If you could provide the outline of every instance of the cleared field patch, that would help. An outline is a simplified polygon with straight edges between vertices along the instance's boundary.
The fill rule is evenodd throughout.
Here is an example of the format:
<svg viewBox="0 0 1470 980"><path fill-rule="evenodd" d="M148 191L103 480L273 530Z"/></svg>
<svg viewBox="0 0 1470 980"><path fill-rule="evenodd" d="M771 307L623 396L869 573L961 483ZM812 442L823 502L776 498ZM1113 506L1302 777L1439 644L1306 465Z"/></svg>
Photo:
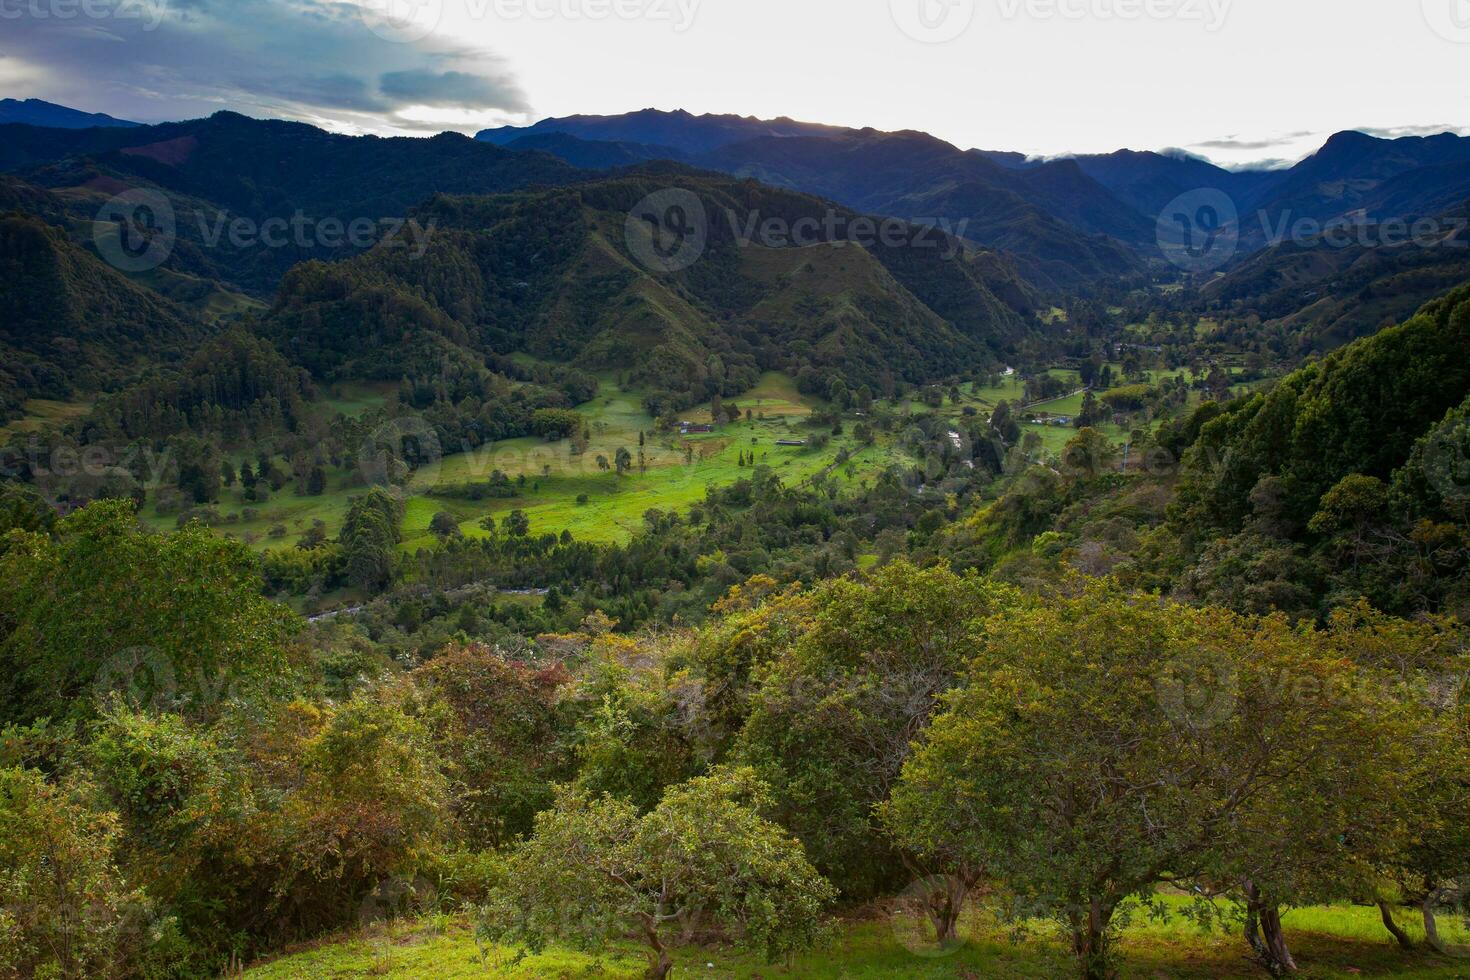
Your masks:
<svg viewBox="0 0 1470 980"><path fill-rule="evenodd" d="M64 425L85 415L92 407L92 401L65 401L42 399L29 399L23 406L24 415L0 427L0 439Z"/></svg>

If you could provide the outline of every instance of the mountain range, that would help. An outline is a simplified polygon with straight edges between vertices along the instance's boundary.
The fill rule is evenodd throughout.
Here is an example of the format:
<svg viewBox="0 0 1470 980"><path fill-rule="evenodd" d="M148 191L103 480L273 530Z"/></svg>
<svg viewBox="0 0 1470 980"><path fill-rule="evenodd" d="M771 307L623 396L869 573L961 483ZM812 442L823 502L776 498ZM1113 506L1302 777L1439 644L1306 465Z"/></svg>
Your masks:
<svg viewBox="0 0 1470 980"><path fill-rule="evenodd" d="M230 321L246 318L293 362L323 380L432 374L441 363L482 364L519 352L584 368L623 370L676 405L696 397L713 358L728 378L766 369L840 373L877 390L999 363L1047 331L1036 312L1080 294L1119 297L1180 274L1161 261L1154 216L1178 194L1211 186L1237 202L1239 254L1190 294L1200 310L1291 331L1289 346L1322 350L1391 322L1470 270L1464 248L1344 249L1306 232L1281 242L1259 232L1306 218L1381 226L1384 218L1465 218L1470 191L1470 139L1449 135L1391 140L1347 132L1288 170L1235 172L1185 155L1127 151L1046 161L1000 151L963 150L927 134L647 110L622 116L580 116L466 136L391 138L340 136L300 123L257 120L233 113L153 126L0 125L0 208L8 212L3 260L11 270L39 270L4 289L7 413L28 398L115 386L150 347L166 360ZM644 195L673 188L690 193L712 217L706 254L688 270L651 270L635 251L629 213ZM161 265L124 275L96 255L126 230L100 208L128 189L164 202L175 240ZM897 218L905 242L928 235L932 249L855 242L831 229L867 216ZM771 218L825 229L816 241L771 244L734 233ZM385 245L404 218L436 224L415 260ZM299 218L307 237L272 242L223 230ZM90 361L67 354L67 332L96 337L103 354ZM367 241L344 241L316 230L366 221L374 229Z"/></svg>
<svg viewBox="0 0 1470 980"><path fill-rule="evenodd" d="M943 219L973 241L1013 253L1024 275L1038 288L1066 290L1104 281L1128 280L1159 260L1157 225L1163 209L1180 196L1203 188L1223 192L1234 204L1242 260L1305 221L1319 225L1346 220L1416 219L1440 215L1470 199L1470 138L1452 134L1386 139L1351 131L1333 135L1319 151L1286 170L1227 170L1188 154L1128 150L1045 160L1005 151L964 150L922 132L891 133L734 116L703 116L649 109L618 116L575 116L483 131L476 138L497 145L540 149L581 167L615 156L620 164L663 157L824 196L860 210L920 220Z"/></svg>

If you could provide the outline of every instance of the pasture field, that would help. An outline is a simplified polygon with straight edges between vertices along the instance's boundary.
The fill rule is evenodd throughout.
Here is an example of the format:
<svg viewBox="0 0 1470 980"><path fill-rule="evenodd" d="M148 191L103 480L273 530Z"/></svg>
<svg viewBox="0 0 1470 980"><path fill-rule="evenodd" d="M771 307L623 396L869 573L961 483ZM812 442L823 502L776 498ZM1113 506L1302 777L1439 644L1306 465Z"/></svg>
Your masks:
<svg viewBox="0 0 1470 980"><path fill-rule="evenodd" d="M806 441L820 431L806 421L824 402L798 392L791 377L767 372L750 391L724 401L750 413L707 432L660 431L642 404L642 392L622 388L611 374L605 375L596 398L576 408L587 420L588 443L581 453L566 439L551 441L533 437L504 440L442 458L416 471L409 484L402 547L407 552L431 545L430 523L436 512L452 514L465 537L483 536L479 521L488 516L500 521L512 510L522 510L531 522L531 534L570 532L578 540L621 543L637 531L649 510L684 511L704 498L706 487L729 485L765 465L792 486L825 471L838 481L868 481L892 464L910 462L890 434L879 433L872 445L860 445L852 433L860 419L849 415L824 448L778 445L783 441ZM327 491L319 496L299 496L291 482L264 501L247 503L239 486L224 490L214 509L219 515L218 530L262 549L291 547L319 521L329 536L337 534L352 498L364 488L356 470L333 468L327 471ZM946 397L939 414L958 421L966 411L986 418L1001 400L1024 403L1024 384L1014 375L982 389L963 383L958 403ZM381 406L394 393L392 384L340 385L323 394L329 411L356 417ZM1023 431L1037 433L1047 451L1058 454L1077 431L1071 426L1023 423ZM1032 407L1056 415L1075 415L1081 410L1082 394L1071 394ZM141 512L145 523L162 530L177 525L177 513L160 513L150 503ZM472 493L498 472L511 482L504 497ZM680 413L679 420L701 425L712 420L708 403ZM1130 433L1110 423L1099 427L1115 443L1127 442ZM36 408L61 415L83 411L84 406L56 403ZM614 471L618 449L626 449L633 463L621 475ZM897 404L899 412L930 411L915 397ZM1050 372L1070 385L1081 386L1074 370L1058 368ZM834 467L839 450L851 455L847 465Z"/></svg>
<svg viewBox="0 0 1470 980"><path fill-rule="evenodd" d="M587 419L588 447L576 454L570 440L548 441L532 437L504 440L444 458L420 469L409 482L402 547L409 551L431 544L430 521L440 511L454 515L467 538L484 535L478 523L486 515L500 520L514 508L524 511L534 534L570 532L581 541L625 541L641 524L649 509L683 511L705 497L705 487L727 485L751 474L755 466L768 466L788 484L797 484L833 466L839 449L848 449L852 464L831 473L836 480L868 479L901 457L884 441L861 447L853 436L851 418L824 448L776 445L781 440L808 440L816 431L804 421L821 402L798 394L789 377L767 373L753 390L724 402L751 409L752 419L723 424L711 433L657 432L654 419L643 409L640 392L622 390L609 376L593 400L577 408ZM218 530L261 548L291 547L319 520L331 536L340 528L352 496L363 492L357 472L333 467L327 474L328 491L319 496L297 496L291 483L260 503L246 503L239 486L224 491L214 508L222 517ZM326 397L330 410L356 416L382 404L392 386L341 387ZM496 470L513 482L514 496L470 499L464 488L487 482ZM173 528L177 515L160 514L149 504L140 514L155 529ZM627 449L633 464L622 476L614 472L617 449ZM709 405L692 408L680 417L693 422L709 422Z"/></svg>

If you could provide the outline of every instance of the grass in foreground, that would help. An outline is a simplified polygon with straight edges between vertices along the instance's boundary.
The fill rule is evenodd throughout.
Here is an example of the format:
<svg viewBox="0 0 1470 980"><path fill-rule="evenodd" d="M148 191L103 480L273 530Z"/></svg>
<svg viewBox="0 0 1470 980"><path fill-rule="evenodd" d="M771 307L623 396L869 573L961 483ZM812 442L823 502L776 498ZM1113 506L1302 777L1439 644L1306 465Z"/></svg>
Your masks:
<svg viewBox="0 0 1470 980"><path fill-rule="evenodd" d="M911 921L894 923L884 916L841 922L829 944L788 964L770 965L757 957L719 947L679 949L675 977L748 978L802 977L817 980L874 980L897 977L985 980L1073 976L1073 966L1058 935L1044 925L1014 944L1002 926L980 913L966 920L965 946L945 956L925 955L933 951L904 939L912 935ZM381 928L273 960L245 972L253 980L316 980L376 976L454 980L458 978L638 978L645 963L639 946L619 942L598 957L557 948L517 963L506 949L486 949L483 961L465 919L440 917ZM1421 980L1470 977L1470 955L1463 959L1400 952L1382 927L1373 908L1337 907L1294 910L1286 918L1288 936L1305 978L1403 977ZM1176 917L1167 922L1136 921L1122 937L1119 960L1122 978L1173 978L1260 977L1266 974L1245 959L1245 945L1238 932L1202 934L1194 925ZM1470 933L1448 921L1441 926L1449 942L1467 943Z"/></svg>

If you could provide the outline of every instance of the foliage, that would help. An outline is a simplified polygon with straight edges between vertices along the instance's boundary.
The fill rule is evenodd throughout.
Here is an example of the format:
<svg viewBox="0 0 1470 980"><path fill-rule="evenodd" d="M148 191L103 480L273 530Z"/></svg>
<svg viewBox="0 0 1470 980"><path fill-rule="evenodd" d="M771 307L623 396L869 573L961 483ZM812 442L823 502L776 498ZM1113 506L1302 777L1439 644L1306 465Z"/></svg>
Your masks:
<svg viewBox="0 0 1470 980"><path fill-rule="evenodd" d="M1034 608L1012 611L992 620L966 686L951 695L919 752L909 761L886 817L900 838L917 850L956 849L1000 880L1024 910L1055 916L1068 932L1084 977L1107 977L1118 912L1130 898L1151 905L1157 883L1194 877L1225 883L1253 873L1241 864L1280 856L1287 845L1262 845L1259 831L1278 827L1306 853L1341 862L1354 833L1378 833L1400 779L1396 751L1403 734L1394 709L1373 697L1373 682L1312 635L1295 632L1280 618L1254 623L1217 610L1199 610L1126 594L1104 581Z"/></svg>
<svg viewBox="0 0 1470 980"><path fill-rule="evenodd" d="M664 942L671 923L719 928L773 960L813 944L818 937L822 910L832 897L831 889L803 857L801 846L761 815L763 788L750 770L730 770L674 787L654 810L641 818L630 804L563 789L554 808L538 815L535 835L508 857L505 881L481 912L481 934L493 941L515 943L537 953L555 938L593 949L626 932L637 932L649 946L649 977L666 977L673 963Z"/></svg>
<svg viewBox="0 0 1470 980"><path fill-rule="evenodd" d="M433 726L440 755L451 765L452 793L463 840L474 848L499 848L530 832L535 814L551 806L553 783L572 778L571 746L567 744L573 706L569 696L570 674L558 664L538 668L483 645L453 643L412 675L428 700L441 702L446 710Z"/></svg>
<svg viewBox="0 0 1470 980"><path fill-rule="evenodd" d="M819 586L808 599L811 611L792 632L792 643L752 669L749 715L736 744L735 755L753 765L771 785L779 819L801 838L814 863L850 898L865 898L902 884L903 864L874 818L873 807L885 800L898 778L913 741L923 732L943 693L954 685L984 640L986 618L1018 601L1009 591L975 575L958 576L942 566L922 570L900 561L875 572L867 582L836 580ZM785 628L779 617L761 625Z"/></svg>
<svg viewBox="0 0 1470 980"><path fill-rule="evenodd" d="M160 935L155 932L154 907L143 891L130 887L115 863L114 850L121 832L115 817L90 806L84 785L51 785L35 770L0 767L0 977L56 976L65 978L135 976Z"/></svg>
<svg viewBox="0 0 1470 980"><path fill-rule="evenodd" d="M288 611L262 598L256 561L242 544L218 538L197 524L169 536L140 531L128 502L108 501L78 511L57 524L55 538L31 534L10 538L11 548L0 560L0 576L7 584L0 596L0 718L23 724L41 716L90 715L98 697L115 690L132 700L202 716L211 715L229 698L279 683L286 667L286 643L295 626Z"/></svg>

